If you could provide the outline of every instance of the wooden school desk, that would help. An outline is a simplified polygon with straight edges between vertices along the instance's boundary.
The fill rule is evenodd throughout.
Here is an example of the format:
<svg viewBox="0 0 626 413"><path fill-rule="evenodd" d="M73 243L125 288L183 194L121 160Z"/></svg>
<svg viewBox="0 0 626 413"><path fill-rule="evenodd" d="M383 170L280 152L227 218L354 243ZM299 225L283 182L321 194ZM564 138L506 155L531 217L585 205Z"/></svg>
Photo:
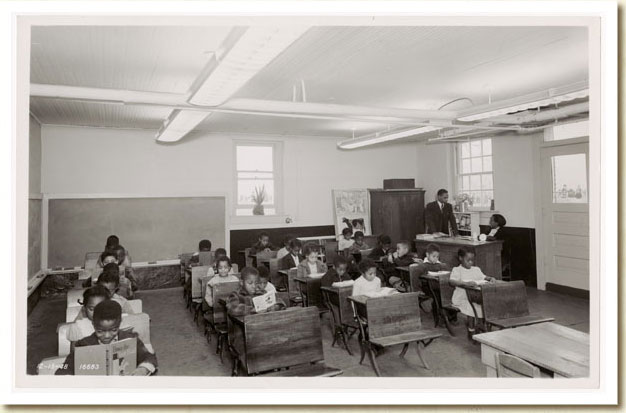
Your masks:
<svg viewBox="0 0 626 413"><path fill-rule="evenodd" d="M457 237L447 237L435 238L431 235L425 234L416 235L415 242L415 246L418 251L425 251L427 245L432 243L438 245L440 249L440 260L452 267L458 266L460 264L457 257L459 249L463 247L471 249L475 252L475 261L474 265L480 268L484 274L498 279L502 279L502 273L501 254L503 243L501 240L491 241L483 241L469 240Z"/></svg>
<svg viewBox="0 0 626 413"><path fill-rule="evenodd" d="M300 282L300 288L305 288L304 297L306 297L306 301L303 301L303 306L307 307L317 306L320 311L325 311L327 310L322 301L321 290L321 278L303 277L295 277L296 282Z"/></svg>
<svg viewBox="0 0 626 413"><path fill-rule="evenodd" d="M396 266L397 273L400 277L401 278L401 282L406 292L412 292L411 287L409 266L398 266L397 268Z"/></svg>
<svg viewBox="0 0 626 413"><path fill-rule="evenodd" d="M451 325L451 321L447 312L446 309L451 312L458 311L451 304L452 295L455 287L449 286L449 279L450 271L436 275L426 273L419 276L420 280L424 281L425 291L426 294L433 299L432 308L432 313L436 328L442 321L449 333L453 336L455 335Z"/></svg>
<svg viewBox="0 0 626 413"><path fill-rule="evenodd" d="M589 366L590 342L588 334L551 322L516 328L474 335L474 339L481 343L482 362L486 367L488 377L496 377L495 354L500 353L505 353L513 355L542 368L547 371L555 378L577 378L589 376Z"/></svg>

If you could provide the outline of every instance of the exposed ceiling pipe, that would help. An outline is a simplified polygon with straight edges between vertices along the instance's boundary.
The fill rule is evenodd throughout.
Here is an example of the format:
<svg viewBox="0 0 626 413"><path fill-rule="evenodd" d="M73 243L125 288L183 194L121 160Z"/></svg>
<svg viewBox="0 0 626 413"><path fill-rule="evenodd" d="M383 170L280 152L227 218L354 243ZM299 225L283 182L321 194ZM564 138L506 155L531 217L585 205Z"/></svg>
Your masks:
<svg viewBox="0 0 626 413"><path fill-rule="evenodd" d="M539 111L527 111L517 114L497 116L489 118L488 120L495 123L518 124L541 122L564 118L583 113L589 112L589 102L582 102L554 109Z"/></svg>

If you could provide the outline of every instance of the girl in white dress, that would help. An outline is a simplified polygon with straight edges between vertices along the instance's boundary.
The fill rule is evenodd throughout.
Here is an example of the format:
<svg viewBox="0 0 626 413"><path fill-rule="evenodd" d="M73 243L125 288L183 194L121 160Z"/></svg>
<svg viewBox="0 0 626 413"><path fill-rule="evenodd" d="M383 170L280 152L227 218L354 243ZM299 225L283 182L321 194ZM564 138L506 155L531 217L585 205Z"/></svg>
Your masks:
<svg viewBox="0 0 626 413"><path fill-rule="evenodd" d="M494 277L489 277L483 274L479 267L473 267L475 253L461 248L458 253L461 264L453 269L450 275L450 284L456 287L452 297L452 304L460 309L460 310L466 317L466 323L470 334L474 332L475 324L475 315L471 305L468 299L466 291L459 286L475 286L487 282L495 282ZM482 309L480 305L474 304L477 316L482 319Z"/></svg>

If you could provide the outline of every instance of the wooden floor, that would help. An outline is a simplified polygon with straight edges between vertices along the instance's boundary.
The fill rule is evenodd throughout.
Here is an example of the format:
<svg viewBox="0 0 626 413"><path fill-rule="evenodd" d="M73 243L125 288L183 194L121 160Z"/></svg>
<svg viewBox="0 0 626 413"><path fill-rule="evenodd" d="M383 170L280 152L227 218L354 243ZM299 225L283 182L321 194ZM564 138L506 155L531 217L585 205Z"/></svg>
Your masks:
<svg viewBox="0 0 626 413"><path fill-rule="evenodd" d="M137 297L142 299L144 311L151 316L151 338L159 363L159 375L172 376L222 376L230 374L230 358L226 353L223 365L215 353L216 339L208 344L203 334L203 326L194 324L192 316L184 306L181 288L140 291ZM426 354L431 370L424 370L414 349L410 350L402 360L398 356L402 346L390 347L377 360L383 376L407 377L412 376L461 377L486 377L485 370L480 360L480 345L471 343L467 340L462 321L455 327L456 337L451 337L445 329L441 329L443 336L426 348ZM27 370L30 375L35 373L37 363L43 358L57 355L56 325L64 320L66 300L64 296L41 300L28 318ZM557 323L585 332L589 332L589 304L588 300L528 288L529 305L532 314L541 314L554 317ZM359 365L358 344L356 335L348 342L354 352L352 357L341 347L331 347L332 340L329 321L326 314L322 320L322 329L325 360L328 365L344 370L343 376L376 376L366 357L363 365ZM425 329L433 326L432 316L422 312L422 319Z"/></svg>

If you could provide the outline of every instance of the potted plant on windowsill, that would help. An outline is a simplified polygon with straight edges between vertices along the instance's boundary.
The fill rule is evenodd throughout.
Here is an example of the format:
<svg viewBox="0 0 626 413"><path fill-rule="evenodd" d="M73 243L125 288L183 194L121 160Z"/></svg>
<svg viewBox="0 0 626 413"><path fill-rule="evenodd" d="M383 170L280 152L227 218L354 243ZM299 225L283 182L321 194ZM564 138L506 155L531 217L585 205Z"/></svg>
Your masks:
<svg viewBox="0 0 626 413"><path fill-rule="evenodd" d="M264 185L260 189L256 186L252 197L252 201L254 202L254 206L252 211L253 215L264 215L264 210L263 203L266 198L266 193Z"/></svg>

